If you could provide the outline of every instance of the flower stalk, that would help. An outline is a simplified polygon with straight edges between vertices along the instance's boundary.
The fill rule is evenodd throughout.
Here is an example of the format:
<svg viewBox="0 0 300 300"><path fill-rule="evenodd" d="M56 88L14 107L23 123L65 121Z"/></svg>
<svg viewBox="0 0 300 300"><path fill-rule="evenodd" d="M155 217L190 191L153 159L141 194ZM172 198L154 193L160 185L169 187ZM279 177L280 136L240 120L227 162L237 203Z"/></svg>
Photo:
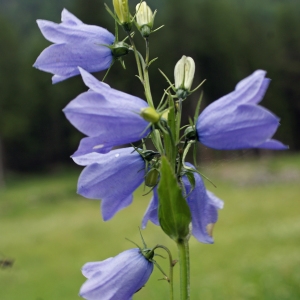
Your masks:
<svg viewBox="0 0 300 300"><path fill-rule="evenodd" d="M180 299L183 300L189 300L190 298L190 266L189 247L189 243L187 239L183 239L185 240L178 241L177 244L178 252L179 256L180 274L180 287L181 295Z"/></svg>

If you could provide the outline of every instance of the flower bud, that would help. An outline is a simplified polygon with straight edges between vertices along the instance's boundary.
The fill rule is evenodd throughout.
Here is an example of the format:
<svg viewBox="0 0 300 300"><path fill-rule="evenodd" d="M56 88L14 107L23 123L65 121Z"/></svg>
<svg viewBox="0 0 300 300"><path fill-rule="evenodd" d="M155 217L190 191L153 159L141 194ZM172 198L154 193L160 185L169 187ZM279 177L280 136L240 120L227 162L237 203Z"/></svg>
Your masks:
<svg viewBox="0 0 300 300"><path fill-rule="evenodd" d="M130 31L131 29L131 23L132 23L128 5L128 0L113 0L113 3L114 9L119 21L122 25L123 27L126 31Z"/></svg>
<svg viewBox="0 0 300 300"><path fill-rule="evenodd" d="M142 109L140 114L143 119L154 124L158 122L160 120L160 116L156 111L155 109L151 107L147 107L147 108Z"/></svg>
<svg viewBox="0 0 300 300"><path fill-rule="evenodd" d="M156 169L155 168L151 169L146 175L145 180L145 185L149 187L155 187L153 186L157 185L159 176L159 171Z"/></svg>
<svg viewBox="0 0 300 300"><path fill-rule="evenodd" d="M195 65L194 60L190 57L182 56L182 57L177 63L175 66L174 72L175 84L175 88L177 91L177 95L178 97L183 99L187 96L189 91L190 91L194 76L195 70Z"/></svg>
<svg viewBox="0 0 300 300"><path fill-rule="evenodd" d="M144 0L142 3L136 5L136 21L139 29L143 37L147 37L150 35L154 20L155 14L153 14L150 8L146 3Z"/></svg>

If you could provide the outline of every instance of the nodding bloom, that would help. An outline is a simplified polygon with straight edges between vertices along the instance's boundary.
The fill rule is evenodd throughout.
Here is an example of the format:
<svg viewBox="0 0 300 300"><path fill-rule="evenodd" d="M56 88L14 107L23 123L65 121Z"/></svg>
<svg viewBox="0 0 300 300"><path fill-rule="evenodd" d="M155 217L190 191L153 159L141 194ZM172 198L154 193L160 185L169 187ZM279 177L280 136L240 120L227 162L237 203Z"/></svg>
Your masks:
<svg viewBox="0 0 300 300"><path fill-rule="evenodd" d="M38 25L45 38L54 44L46 48L39 56L34 64L37 69L54 74L51 82L56 83L62 81L68 78L79 74L78 65L90 72L94 72L108 69L113 60L112 50L105 45L111 46L115 40L114 35L102 27L91 25L87 25L65 9L62 12L62 23L58 24L50 21L42 20L37 20Z"/></svg>
<svg viewBox="0 0 300 300"><path fill-rule="evenodd" d="M79 177L77 192L84 197L92 199L101 199L101 209L103 218L105 221L110 219L120 210L126 207L132 203L133 197L132 193L140 186L144 179L145 162L141 155L131 147L126 148L113 150L107 154L91 153L81 156L73 157L73 160L79 165L86 166Z"/></svg>
<svg viewBox="0 0 300 300"><path fill-rule="evenodd" d="M279 125L279 118L269 111L257 104L262 100L271 79L265 78L266 72L262 70L257 70L251 75L247 77L238 83L234 91L217 100L204 109L198 118L196 125L196 129L199 141L205 145L212 148L222 150L230 150L254 148L261 148L279 150L289 148L277 140L271 139Z"/></svg>
<svg viewBox="0 0 300 300"><path fill-rule="evenodd" d="M90 89L90 90L81 94L67 105L63 111L70 122L74 126L80 131L88 136L82 139L78 149L72 156L80 156L91 152L106 153L110 151L113 147L137 141L145 137L148 133L147 127L149 123L140 116L140 111L149 106L144 100L137 97L116 90L104 83L99 81L86 71L80 68L80 72L84 82Z"/></svg>
<svg viewBox="0 0 300 300"><path fill-rule="evenodd" d="M208 191L205 187L201 177L198 173L194 173L195 183L195 187L191 192L191 185L187 177L185 176L182 177L183 182L186 193L188 195L187 200L190 210L192 218L192 234L199 242L206 243L213 243L212 233L213 225L217 222L218 216L218 209L223 209L223 201L219 199L212 193ZM155 187L153 195L142 221L142 226L143 230L146 226L148 221L149 220L156 225L159 225L158 214L158 208L159 200L157 190ZM194 168L194 166L186 162L186 166Z"/></svg>
<svg viewBox="0 0 300 300"><path fill-rule="evenodd" d="M82 286L80 290L80 296L88 300L130 300L136 292L140 290L147 282L153 270L153 263L144 256L139 248L135 248L123 252L116 256L99 262L90 262L85 264L82 269L82 273L88 279Z"/></svg>

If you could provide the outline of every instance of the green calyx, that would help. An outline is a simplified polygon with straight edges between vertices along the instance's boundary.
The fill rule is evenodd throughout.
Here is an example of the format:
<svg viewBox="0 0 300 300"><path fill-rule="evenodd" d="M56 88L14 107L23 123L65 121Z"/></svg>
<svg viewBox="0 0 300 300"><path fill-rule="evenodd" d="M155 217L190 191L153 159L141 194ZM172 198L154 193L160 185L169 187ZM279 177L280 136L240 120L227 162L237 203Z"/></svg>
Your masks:
<svg viewBox="0 0 300 300"><path fill-rule="evenodd" d="M143 151L140 153L145 160L150 162L155 156L159 155L159 152L151 151L153 150L147 150Z"/></svg>
<svg viewBox="0 0 300 300"><path fill-rule="evenodd" d="M177 90L176 89L176 94L178 98L179 99L183 99L183 100L187 98L190 94L191 93L187 90L180 88Z"/></svg>
<svg viewBox="0 0 300 300"><path fill-rule="evenodd" d="M146 259L151 261L153 258L155 254L153 249L143 248L145 249L140 249L141 251L141 253Z"/></svg>
<svg viewBox="0 0 300 300"><path fill-rule="evenodd" d="M190 141L191 140L196 140L197 138L197 134L195 128L195 126L190 126L186 128L184 133L186 140Z"/></svg>
<svg viewBox="0 0 300 300"><path fill-rule="evenodd" d="M151 33L151 28L147 25L143 25L140 29L140 31L141 35L145 38L149 37Z"/></svg>
<svg viewBox="0 0 300 300"><path fill-rule="evenodd" d="M123 42L118 42L109 47L111 50L114 58L117 59L128 54L131 49L129 45L127 43Z"/></svg>

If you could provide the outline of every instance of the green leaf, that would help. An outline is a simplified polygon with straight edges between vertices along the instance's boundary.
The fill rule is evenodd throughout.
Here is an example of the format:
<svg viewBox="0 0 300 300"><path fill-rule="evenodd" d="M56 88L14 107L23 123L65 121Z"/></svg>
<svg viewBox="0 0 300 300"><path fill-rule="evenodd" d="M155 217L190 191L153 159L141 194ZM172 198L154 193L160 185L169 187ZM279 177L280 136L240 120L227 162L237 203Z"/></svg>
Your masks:
<svg viewBox="0 0 300 300"><path fill-rule="evenodd" d="M179 186L177 180L171 167L166 157L162 157L161 161L160 180L158 187L159 204L158 211L159 220L161 227L166 234L171 238L177 242L182 240L186 238L189 234L189 225L191 221L191 215L186 199L183 197L181 188Z"/></svg>

